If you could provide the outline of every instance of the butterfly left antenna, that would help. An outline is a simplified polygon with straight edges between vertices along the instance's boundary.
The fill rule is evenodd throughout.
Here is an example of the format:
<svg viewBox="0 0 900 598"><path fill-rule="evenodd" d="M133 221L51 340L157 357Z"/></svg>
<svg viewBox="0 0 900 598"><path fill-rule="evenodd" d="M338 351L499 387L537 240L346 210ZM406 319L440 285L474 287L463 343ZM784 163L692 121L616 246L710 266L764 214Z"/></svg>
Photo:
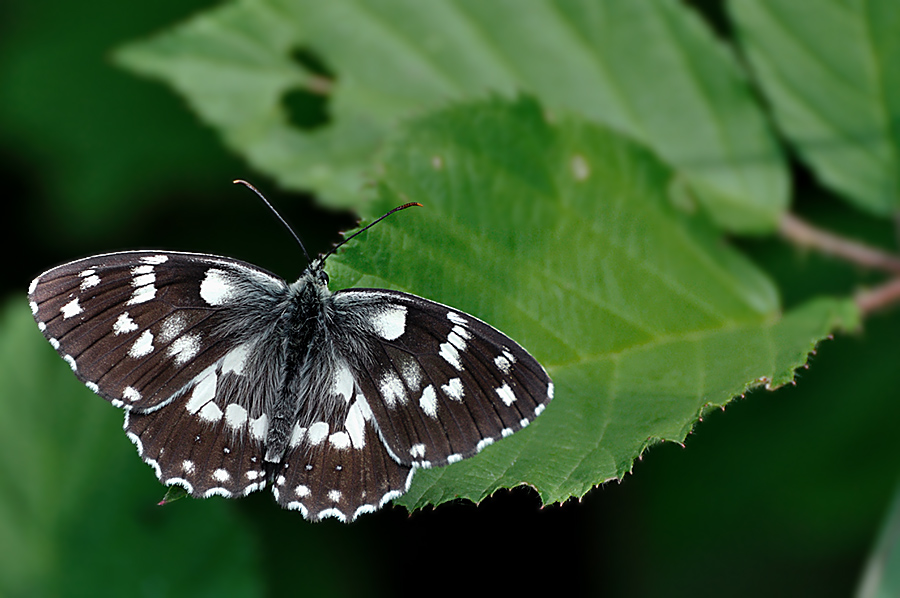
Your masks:
<svg viewBox="0 0 900 598"><path fill-rule="evenodd" d="M308 264L312 262L303 243L299 236L295 232L287 222L264 196L264 195L251 184L244 180L238 179L233 181L234 184L241 184L247 187L255 193L275 215L291 234L300 246L306 258Z"/></svg>

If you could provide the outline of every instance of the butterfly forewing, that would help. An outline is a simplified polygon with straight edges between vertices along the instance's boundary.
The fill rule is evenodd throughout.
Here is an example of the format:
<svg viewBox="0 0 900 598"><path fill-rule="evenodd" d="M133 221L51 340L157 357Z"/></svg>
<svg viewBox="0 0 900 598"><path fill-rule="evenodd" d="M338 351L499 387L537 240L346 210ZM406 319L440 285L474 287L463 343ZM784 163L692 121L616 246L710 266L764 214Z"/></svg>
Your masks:
<svg viewBox="0 0 900 598"><path fill-rule="evenodd" d="M378 298L382 306L374 312L382 315L372 347L372 366L356 374L363 395L370 398L369 405L384 442L394 458L401 463L425 467L444 465L471 456L493 442L524 427L538 415L553 396L553 387L549 377L537 361L509 337L478 319L441 304L403 293L372 289L354 289L335 293L336 301L364 294Z"/></svg>
<svg viewBox="0 0 900 598"><path fill-rule="evenodd" d="M246 310L225 301L221 283L225 278L242 280L244 285L260 289L262 297L272 304L283 298L287 288L283 281L261 270L240 262L212 256L167 252L122 252L83 259L51 269L34 280L29 295L34 316L45 336L69 364L79 378L104 398L129 409L150 410L165 404L200 374L235 348L248 340L247 335L234 334L232 322L245 316ZM262 330L275 315L261 309L244 329Z"/></svg>

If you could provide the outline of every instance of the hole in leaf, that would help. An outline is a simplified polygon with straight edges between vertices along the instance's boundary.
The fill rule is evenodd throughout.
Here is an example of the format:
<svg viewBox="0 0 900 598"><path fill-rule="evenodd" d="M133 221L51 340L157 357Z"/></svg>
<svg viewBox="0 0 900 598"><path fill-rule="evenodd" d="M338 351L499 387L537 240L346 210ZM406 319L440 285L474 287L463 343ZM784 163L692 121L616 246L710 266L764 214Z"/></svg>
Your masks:
<svg viewBox="0 0 900 598"><path fill-rule="evenodd" d="M334 77L332 72L320 57L308 48L302 47L294 50L290 56L311 76L307 88L290 90L284 95L283 104L288 113L289 121L295 126L303 130L314 130L327 125L330 121L329 104L330 94L334 84Z"/></svg>

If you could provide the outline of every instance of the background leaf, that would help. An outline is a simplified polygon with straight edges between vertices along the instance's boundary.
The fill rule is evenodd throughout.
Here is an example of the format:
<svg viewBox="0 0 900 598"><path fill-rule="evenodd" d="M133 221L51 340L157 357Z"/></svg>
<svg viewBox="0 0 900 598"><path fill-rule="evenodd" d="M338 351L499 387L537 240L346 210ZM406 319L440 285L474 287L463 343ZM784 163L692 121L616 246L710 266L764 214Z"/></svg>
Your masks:
<svg viewBox="0 0 900 598"><path fill-rule="evenodd" d="M781 129L821 180L859 207L883 216L893 214L900 206L900 138L896 124L900 110L900 74L895 66L900 60L900 4L891 0L863 2L836 0L806 0L794 2L764 0L759 2L732 2L730 6L738 28L739 38Z"/></svg>
<svg viewBox="0 0 900 598"><path fill-rule="evenodd" d="M246 1L231 3L150 40L124 48L118 55L121 63L138 72L163 79L185 96L201 116L222 132L227 144L290 188L313 189L331 205L358 205L356 192L368 160L395 119L457 98L480 97L491 90L510 96L522 89L540 94L548 106L572 109L637 137L681 171L701 203L722 226L741 231L771 230L788 201L783 159L730 53L686 7L664 0L576 2L530 1L524 11L520 2L451 1L424 4L410 0L372 2ZM307 132L290 125L284 101L290 90L330 94L331 126ZM291 51L308 48L340 76L326 87L305 64L292 60Z"/></svg>
<svg viewBox="0 0 900 598"><path fill-rule="evenodd" d="M557 399L532 426L475 458L448 468L418 473L404 505L418 506L459 496L479 500L495 490L526 482L536 487L546 503L580 496L599 483L624 476L644 448L657 439L682 441L700 414L759 384L777 386L793 380L793 370L805 363L806 353L838 324L853 325L856 318L853 304L821 300L780 318L776 292L764 275L719 240L713 230L680 215L665 198L671 175L655 158L625 139L579 118L553 115L548 123L538 104L525 98L512 105L497 100L483 105L466 105L414 121L391 145L384 162L380 199L372 206L377 212L403 201L423 199L427 208L380 225L348 249L333 277L335 286L372 286L405 289L465 310L495 325L523 343L547 368L557 387Z"/></svg>

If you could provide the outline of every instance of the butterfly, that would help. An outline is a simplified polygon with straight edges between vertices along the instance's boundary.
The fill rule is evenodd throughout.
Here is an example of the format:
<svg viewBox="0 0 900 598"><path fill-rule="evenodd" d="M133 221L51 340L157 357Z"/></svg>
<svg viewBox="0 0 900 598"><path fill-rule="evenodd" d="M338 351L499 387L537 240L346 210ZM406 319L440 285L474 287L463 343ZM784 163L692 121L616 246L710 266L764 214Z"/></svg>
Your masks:
<svg viewBox="0 0 900 598"><path fill-rule="evenodd" d="M542 366L521 346L490 325L460 310L411 294L384 289L352 288L330 292L324 263L337 248L312 261L293 285L262 268L234 259L212 255L166 251L126 251L89 257L54 267L35 278L28 290L31 309L40 330L87 388L125 411L124 431L163 484L180 486L193 497L239 497L269 486L281 507L298 510L310 521L332 516L345 522L377 509L407 491L416 469L448 465L471 456L529 424L553 398L554 385Z"/></svg>

